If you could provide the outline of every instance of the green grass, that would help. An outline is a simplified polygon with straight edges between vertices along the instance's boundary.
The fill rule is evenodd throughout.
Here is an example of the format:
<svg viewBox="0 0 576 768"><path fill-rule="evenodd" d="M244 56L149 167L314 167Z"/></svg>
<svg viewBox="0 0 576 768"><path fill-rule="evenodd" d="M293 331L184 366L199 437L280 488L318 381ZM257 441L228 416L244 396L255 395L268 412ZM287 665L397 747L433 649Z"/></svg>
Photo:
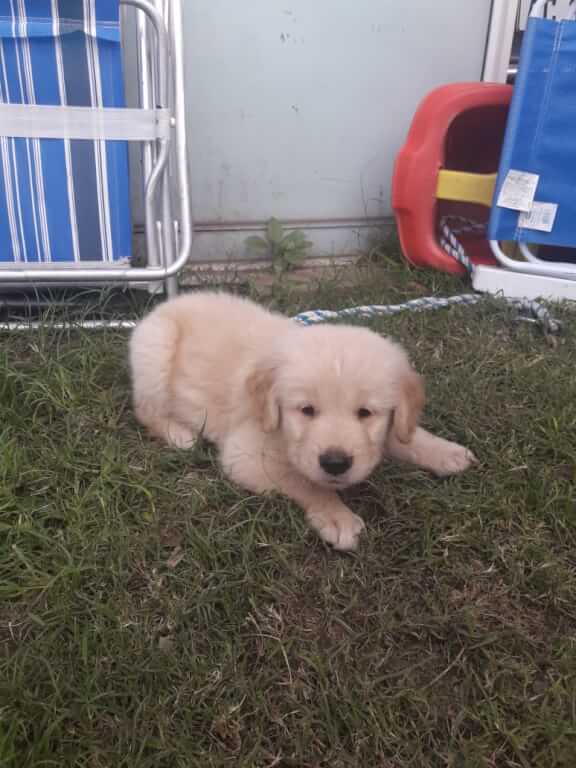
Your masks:
<svg viewBox="0 0 576 768"><path fill-rule="evenodd" d="M222 766L317 768L572 768L576 761L576 387L575 316L559 308L555 312L565 323L564 335L554 347L532 326L515 322L514 311L488 303L479 307L396 317L373 326L403 341L427 380L429 399L425 424L441 435L466 442L482 460L479 469L443 482L404 466L383 466L366 485L348 494L351 506L366 520L368 532L356 556L342 556L327 550L307 528L300 512L285 499L250 497L223 478L211 449L178 454L149 441L135 425L130 409L125 336L119 333L43 332L3 337L0 357L0 768L218 768ZM436 274L416 273L385 259L356 271L344 284L336 273L304 292L285 286L265 299L287 311L462 291L459 281Z"/></svg>

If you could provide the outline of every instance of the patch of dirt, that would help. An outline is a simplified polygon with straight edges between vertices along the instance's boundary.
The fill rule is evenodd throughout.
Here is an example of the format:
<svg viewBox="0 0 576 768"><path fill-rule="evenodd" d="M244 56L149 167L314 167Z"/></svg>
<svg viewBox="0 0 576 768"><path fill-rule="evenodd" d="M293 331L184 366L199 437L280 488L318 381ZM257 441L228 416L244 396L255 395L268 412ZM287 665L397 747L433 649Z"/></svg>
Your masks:
<svg viewBox="0 0 576 768"><path fill-rule="evenodd" d="M453 607L459 609L471 608L480 626L491 631L499 629L512 629L528 639L540 641L545 641L549 638L551 630L550 617L544 609L528 604L525 599L519 604L511 594L510 590L501 579L494 577L490 579L477 579L465 583L461 589L455 590L450 594L450 602Z"/></svg>
<svg viewBox="0 0 576 768"><path fill-rule="evenodd" d="M240 724L237 719L230 715L226 715L215 720L212 725L211 730L212 735L222 744L226 751L236 754L240 751L242 746L241 729Z"/></svg>
<svg viewBox="0 0 576 768"><path fill-rule="evenodd" d="M167 527L160 530L160 542L163 546L171 549L182 546L184 537L183 533L180 529L173 527Z"/></svg>
<svg viewBox="0 0 576 768"><path fill-rule="evenodd" d="M320 282L327 276L341 287L352 286L358 282L357 267L347 264L335 266L305 267L293 270L287 274L285 278L288 285L292 288L308 289L317 287ZM250 281L258 288L270 288L277 282L277 277L270 271L259 270L250 274Z"/></svg>
<svg viewBox="0 0 576 768"><path fill-rule="evenodd" d="M356 287L370 279L369 274L381 274L381 280L387 289L396 288L420 294L429 292L428 288L422 283L416 280L410 281L407 286L403 273L380 268L375 264L371 264L368 273L365 265L355 257L330 262L322 259L292 270L283 276L283 287L289 291L313 292L321 285L332 284L340 291ZM238 290L251 285L258 290L267 293L277 286L279 281L270 268L260 265L241 264L237 265L196 268L190 268L182 273L181 282L182 286L213 285L218 287Z"/></svg>

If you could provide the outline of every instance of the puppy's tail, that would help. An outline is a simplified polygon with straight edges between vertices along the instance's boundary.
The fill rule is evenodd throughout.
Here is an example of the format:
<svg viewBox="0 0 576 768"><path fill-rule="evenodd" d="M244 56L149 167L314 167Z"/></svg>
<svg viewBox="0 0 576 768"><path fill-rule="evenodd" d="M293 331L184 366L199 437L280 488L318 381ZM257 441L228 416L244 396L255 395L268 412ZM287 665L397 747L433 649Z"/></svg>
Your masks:
<svg viewBox="0 0 576 768"><path fill-rule="evenodd" d="M169 418L170 387L175 356L179 340L180 330L176 320L163 312L158 310L147 317L135 328L130 339L129 354L133 392L133 402L136 416L140 422L155 432L157 424Z"/></svg>

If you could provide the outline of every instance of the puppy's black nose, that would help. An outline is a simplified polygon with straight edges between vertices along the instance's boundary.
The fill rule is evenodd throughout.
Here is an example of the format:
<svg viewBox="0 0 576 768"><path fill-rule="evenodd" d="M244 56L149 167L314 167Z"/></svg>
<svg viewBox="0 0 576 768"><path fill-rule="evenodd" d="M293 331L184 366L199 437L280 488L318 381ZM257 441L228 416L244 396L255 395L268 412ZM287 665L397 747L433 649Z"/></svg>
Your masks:
<svg viewBox="0 0 576 768"><path fill-rule="evenodd" d="M325 453L321 454L319 458L319 463L322 469L328 474L335 476L343 474L350 469L353 463L353 458L341 451L337 450L330 450Z"/></svg>

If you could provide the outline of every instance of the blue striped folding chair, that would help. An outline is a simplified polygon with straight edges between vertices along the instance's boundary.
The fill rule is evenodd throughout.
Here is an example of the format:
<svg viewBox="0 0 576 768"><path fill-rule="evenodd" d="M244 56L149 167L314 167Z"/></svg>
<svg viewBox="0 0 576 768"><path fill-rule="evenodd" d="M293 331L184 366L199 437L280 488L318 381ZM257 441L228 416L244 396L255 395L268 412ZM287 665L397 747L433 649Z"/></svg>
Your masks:
<svg viewBox="0 0 576 768"><path fill-rule="evenodd" d="M538 0L533 6L523 39L518 71L508 119L488 230L493 253L503 269L484 267L478 269L473 282L478 289L500 288L509 294L531 297L541 296L576 299L576 198L574 191L576 172L576 3L567 4L567 17L546 18L547 0ZM512 258L502 246L503 241L516 243L522 258Z"/></svg>
<svg viewBox="0 0 576 768"><path fill-rule="evenodd" d="M188 259L192 237L185 141L180 0L0 0L0 284L69 284L167 281L175 276ZM141 173L145 207L147 266L131 267L133 230L130 195L130 173ZM121 19L133 33L138 61L138 107L125 107ZM128 141L141 143L141 163L129 163Z"/></svg>

